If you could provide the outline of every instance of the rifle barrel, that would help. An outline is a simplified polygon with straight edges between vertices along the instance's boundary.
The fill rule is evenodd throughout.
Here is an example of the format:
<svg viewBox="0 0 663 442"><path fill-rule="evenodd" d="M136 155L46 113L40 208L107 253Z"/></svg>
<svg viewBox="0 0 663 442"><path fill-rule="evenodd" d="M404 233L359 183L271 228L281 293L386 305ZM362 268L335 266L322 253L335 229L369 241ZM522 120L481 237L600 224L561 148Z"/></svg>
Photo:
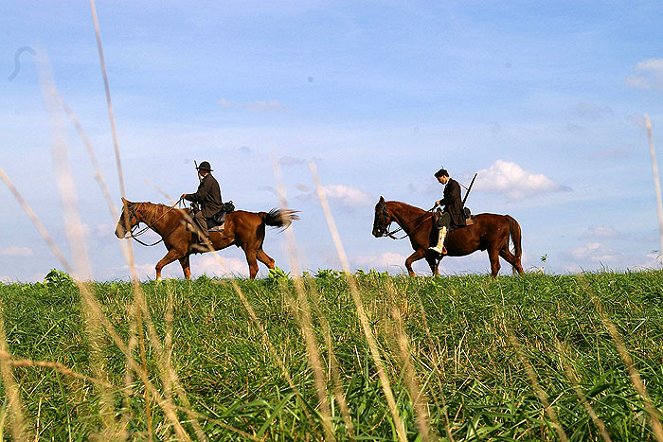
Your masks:
<svg viewBox="0 0 663 442"><path fill-rule="evenodd" d="M478 174L476 173L475 173L471 182L463 199L462 204L464 206L467 199L474 183L476 178Z"/></svg>

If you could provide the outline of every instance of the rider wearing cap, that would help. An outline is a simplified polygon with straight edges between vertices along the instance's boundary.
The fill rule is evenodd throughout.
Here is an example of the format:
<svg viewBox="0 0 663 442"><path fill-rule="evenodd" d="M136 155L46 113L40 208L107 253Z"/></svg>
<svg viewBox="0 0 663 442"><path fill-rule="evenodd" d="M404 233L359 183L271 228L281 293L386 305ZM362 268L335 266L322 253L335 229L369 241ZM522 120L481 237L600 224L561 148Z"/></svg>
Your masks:
<svg viewBox="0 0 663 442"><path fill-rule="evenodd" d="M198 173L200 180L200 185L195 193L187 194L182 194L181 198L189 201L196 202L200 205L201 210L195 213L194 218L200 227L204 236L201 237L201 242L206 242L209 238L208 221L212 221L215 214L222 210L223 206L222 197L219 183L211 174L212 170L209 162L203 161L197 168Z"/></svg>
<svg viewBox="0 0 663 442"><path fill-rule="evenodd" d="M443 199L436 201L434 206L444 206L444 210L436 221L434 226L438 231L438 237L437 244L429 249L441 255L445 255L447 252L444 246L444 242L447 232L454 228L466 225L465 217L463 213L463 203L461 197L461 191L459 183L455 180L449 177L449 172L445 169L441 169L434 174L439 183L445 186L443 193Z"/></svg>

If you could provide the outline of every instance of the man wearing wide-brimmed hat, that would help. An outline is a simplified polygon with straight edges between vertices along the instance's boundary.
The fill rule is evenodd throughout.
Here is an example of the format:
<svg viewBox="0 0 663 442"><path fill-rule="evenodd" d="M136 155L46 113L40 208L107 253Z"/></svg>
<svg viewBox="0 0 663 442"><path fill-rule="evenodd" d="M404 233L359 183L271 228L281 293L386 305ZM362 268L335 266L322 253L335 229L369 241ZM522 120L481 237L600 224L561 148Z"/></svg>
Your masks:
<svg viewBox="0 0 663 442"><path fill-rule="evenodd" d="M181 198L189 201L196 202L200 205L200 210L194 214L194 219L198 224L204 236L200 238L201 242L205 243L209 240L208 224L208 220L211 221L215 214L222 210L223 206L222 197L219 183L211 174L212 170L209 162L203 160L197 168L198 173L200 180L200 185L195 193L187 194L182 194Z"/></svg>

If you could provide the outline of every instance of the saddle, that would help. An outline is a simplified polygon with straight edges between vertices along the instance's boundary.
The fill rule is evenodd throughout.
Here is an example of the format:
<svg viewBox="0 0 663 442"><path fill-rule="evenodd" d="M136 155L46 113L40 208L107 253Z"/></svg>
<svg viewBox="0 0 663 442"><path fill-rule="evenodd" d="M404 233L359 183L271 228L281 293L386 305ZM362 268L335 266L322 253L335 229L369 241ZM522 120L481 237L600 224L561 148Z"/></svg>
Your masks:
<svg viewBox="0 0 663 442"><path fill-rule="evenodd" d="M206 218L208 232L219 232L223 231L224 227L225 218L227 214L234 211L235 207L232 200L222 204L222 209L210 218ZM194 203L189 211L190 217L196 222L194 215L199 210L197 205ZM189 222L186 222L186 227L189 232L197 232L197 228Z"/></svg>
<svg viewBox="0 0 663 442"><path fill-rule="evenodd" d="M450 230L452 230L455 228L463 227L468 226L474 224L476 217L472 214L470 209L468 207L464 207L463 210L463 216L465 220L465 225L463 226L455 227L451 227ZM437 223L437 221L442 214L443 213L438 207L438 209L435 213L435 221L433 222Z"/></svg>
<svg viewBox="0 0 663 442"><path fill-rule="evenodd" d="M474 224L475 220L475 215L471 214L471 210L467 207L463 207L463 214L465 218L466 226L468 226Z"/></svg>
<svg viewBox="0 0 663 442"><path fill-rule="evenodd" d="M208 228L208 232L219 232L223 230L224 226L225 218L227 214L233 212L235 209L234 203L231 201L222 204L222 209L218 212L210 219L207 220Z"/></svg>

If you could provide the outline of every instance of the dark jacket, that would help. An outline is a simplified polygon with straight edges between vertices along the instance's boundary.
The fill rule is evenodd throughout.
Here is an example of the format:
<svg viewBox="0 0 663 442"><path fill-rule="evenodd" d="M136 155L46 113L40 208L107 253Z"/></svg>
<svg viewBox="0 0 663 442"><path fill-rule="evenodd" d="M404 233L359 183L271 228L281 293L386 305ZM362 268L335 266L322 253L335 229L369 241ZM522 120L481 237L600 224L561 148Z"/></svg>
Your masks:
<svg viewBox="0 0 663 442"><path fill-rule="evenodd" d="M186 194L184 198L187 200L199 203L204 216L207 218L211 218L222 209L222 199L220 187L218 181L209 172L201 181L199 186L196 192L191 194Z"/></svg>
<svg viewBox="0 0 663 442"><path fill-rule="evenodd" d="M467 225L466 224L465 217L463 213L463 206L461 196L461 189L458 182L450 178L444 188L443 199L438 202L445 207L444 211L450 214L451 218L451 227L453 228Z"/></svg>

